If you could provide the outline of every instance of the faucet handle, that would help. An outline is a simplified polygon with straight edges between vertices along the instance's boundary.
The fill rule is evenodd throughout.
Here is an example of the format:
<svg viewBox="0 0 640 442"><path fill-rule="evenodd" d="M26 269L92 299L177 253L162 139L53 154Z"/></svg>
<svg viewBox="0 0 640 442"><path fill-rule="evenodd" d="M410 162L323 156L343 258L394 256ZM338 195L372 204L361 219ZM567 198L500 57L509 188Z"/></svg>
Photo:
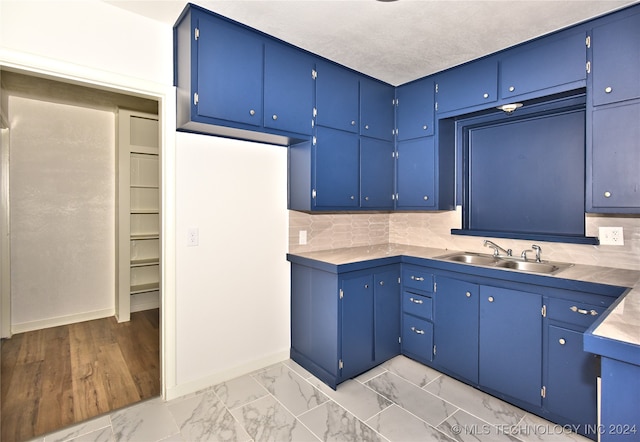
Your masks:
<svg viewBox="0 0 640 442"><path fill-rule="evenodd" d="M532 244L532 249L535 250L536 254L536 262L541 262L541 252L542 250L540 246L534 244L533 246Z"/></svg>
<svg viewBox="0 0 640 442"><path fill-rule="evenodd" d="M521 258L526 261L527 261L527 253L529 252L533 252L533 250L531 249L525 249L521 254Z"/></svg>

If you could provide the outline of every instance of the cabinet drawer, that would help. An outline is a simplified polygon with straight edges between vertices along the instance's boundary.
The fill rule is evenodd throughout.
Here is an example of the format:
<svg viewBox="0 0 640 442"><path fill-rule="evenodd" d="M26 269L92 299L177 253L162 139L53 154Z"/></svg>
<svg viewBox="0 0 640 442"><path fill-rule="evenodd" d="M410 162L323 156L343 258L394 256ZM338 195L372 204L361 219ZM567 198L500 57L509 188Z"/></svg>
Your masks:
<svg viewBox="0 0 640 442"><path fill-rule="evenodd" d="M603 314L607 307L593 305L574 301L552 298L546 300L547 310L547 318L571 324L588 327L598 318Z"/></svg>
<svg viewBox="0 0 640 442"><path fill-rule="evenodd" d="M402 346L403 354L407 354L415 357L423 361L432 361L433 357L433 324L427 321L419 319L407 314L403 314Z"/></svg>
<svg viewBox="0 0 640 442"><path fill-rule="evenodd" d="M432 298L425 296L418 295L408 292L403 292L403 312L411 314L427 320L432 320Z"/></svg>
<svg viewBox="0 0 640 442"><path fill-rule="evenodd" d="M402 283L404 288L411 288L420 290L426 292L433 292L433 275L419 268L413 267L408 268L403 268L402 273Z"/></svg>

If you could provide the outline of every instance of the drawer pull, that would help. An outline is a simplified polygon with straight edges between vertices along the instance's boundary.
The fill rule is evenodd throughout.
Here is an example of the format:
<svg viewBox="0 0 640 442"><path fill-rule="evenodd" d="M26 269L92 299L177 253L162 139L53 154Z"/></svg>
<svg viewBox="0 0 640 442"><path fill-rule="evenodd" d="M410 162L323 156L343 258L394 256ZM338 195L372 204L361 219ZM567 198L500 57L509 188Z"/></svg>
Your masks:
<svg viewBox="0 0 640 442"><path fill-rule="evenodd" d="M468 291L465 293L466 297L470 298L471 297L471 293Z"/></svg>
<svg viewBox="0 0 640 442"><path fill-rule="evenodd" d="M425 333L424 330L418 329L415 327L411 327L411 330L417 334L422 335Z"/></svg>
<svg viewBox="0 0 640 442"><path fill-rule="evenodd" d="M571 306L570 309L571 311L579 313L585 315L589 315L594 316L598 315L598 312L595 310L591 310L581 309L576 306Z"/></svg>
<svg viewBox="0 0 640 442"><path fill-rule="evenodd" d="M409 278L411 278L411 280L420 281L424 281L424 277L417 277L413 275Z"/></svg>
<svg viewBox="0 0 640 442"><path fill-rule="evenodd" d="M410 301L416 304L423 304L424 301L419 299L416 299L412 297L409 297Z"/></svg>
<svg viewBox="0 0 640 442"><path fill-rule="evenodd" d="M565 345L566 343L565 339L564 338L560 338L559 340L559 344L561 345Z"/></svg>

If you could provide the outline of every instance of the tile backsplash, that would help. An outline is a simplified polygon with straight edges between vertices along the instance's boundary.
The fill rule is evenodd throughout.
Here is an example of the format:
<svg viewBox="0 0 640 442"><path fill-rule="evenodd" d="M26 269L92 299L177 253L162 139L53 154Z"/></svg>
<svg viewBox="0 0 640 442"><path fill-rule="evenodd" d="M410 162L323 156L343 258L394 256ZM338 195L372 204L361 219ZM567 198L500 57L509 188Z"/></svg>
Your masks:
<svg viewBox="0 0 640 442"><path fill-rule="evenodd" d="M379 244L387 242L455 250L491 253L491 250L483 247L483 238L450 234L451 228L461 228L462 212L458 211L421 213L389 213L311 214L289 211L289 251L293 253L300 252ZM542 249L542 259L592 265L640 270L640 216L610 216L586 215L586 236L598 236L599 226L624 227L624 246L600 245L599 246L548 242L538 242ZM504 248L512 248L514 255L520 255L522 250L529 249L534 242L525 240L515 240L498 238L494 241ZM307 245L299 244L300 231L306 231Z"/></svg>

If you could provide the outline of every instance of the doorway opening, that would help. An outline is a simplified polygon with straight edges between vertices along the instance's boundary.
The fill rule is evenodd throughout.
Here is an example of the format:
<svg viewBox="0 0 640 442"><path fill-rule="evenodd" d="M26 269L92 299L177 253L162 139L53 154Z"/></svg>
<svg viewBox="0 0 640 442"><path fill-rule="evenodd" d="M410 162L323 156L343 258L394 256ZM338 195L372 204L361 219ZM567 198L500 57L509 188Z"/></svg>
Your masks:
<svg viewBox="0 0 640 442"><path fill-rule="evenodd" d="M116 162L118 142L117 127L118 112L122 109L158 116L159 101L152 99L3 70L1 79L3 114L7 121L8 154L9 231L10 301L9 332L13 337L2 341L2 440L25 440L127 405L161 394L160 345L160 296L158 291L156 303L138 309L127 323L116 321L117 294L118 166ZM158 219L162 211L159 202L155 209ZM157 273L161 273L159 256L156 260ZM3 328L8 328L3 316Z"/></svg>

